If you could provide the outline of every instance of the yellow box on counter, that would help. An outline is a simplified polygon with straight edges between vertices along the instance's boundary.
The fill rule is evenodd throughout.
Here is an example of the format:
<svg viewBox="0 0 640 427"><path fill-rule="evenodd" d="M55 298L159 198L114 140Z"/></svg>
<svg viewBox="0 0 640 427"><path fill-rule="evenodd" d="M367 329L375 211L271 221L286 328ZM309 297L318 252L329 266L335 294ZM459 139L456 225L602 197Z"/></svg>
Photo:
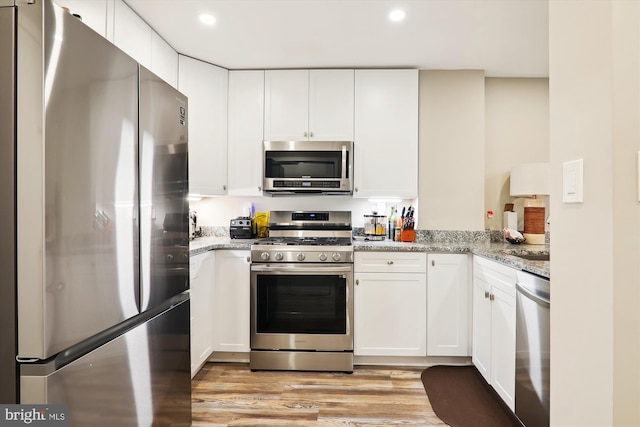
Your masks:
<svg viewBox="0 0 640 427"><path fill-rule="evenodd" d="M257 238L265 238L269 236L269 212L256 212L253 221L253 225L255 229L255 234Z"/></svg>

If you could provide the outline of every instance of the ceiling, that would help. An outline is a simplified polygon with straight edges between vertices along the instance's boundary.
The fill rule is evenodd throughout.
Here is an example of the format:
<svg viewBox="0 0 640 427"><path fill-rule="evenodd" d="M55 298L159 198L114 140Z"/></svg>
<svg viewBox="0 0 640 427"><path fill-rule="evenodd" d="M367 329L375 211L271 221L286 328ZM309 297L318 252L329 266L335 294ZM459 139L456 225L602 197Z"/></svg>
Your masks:
<svg viewBox="0 0 640 427"><path fill-rule="evenodd" d="M401 67L437 70L482 69L490 77L548 77L548 4L547 0L124 0L179 53L230 69ZM388 17L390 10L399 8L406 12L406 18L400 22L392 22ZM198 15L205 12L216 17L215 25L207 26L199 22Z"/></svg>

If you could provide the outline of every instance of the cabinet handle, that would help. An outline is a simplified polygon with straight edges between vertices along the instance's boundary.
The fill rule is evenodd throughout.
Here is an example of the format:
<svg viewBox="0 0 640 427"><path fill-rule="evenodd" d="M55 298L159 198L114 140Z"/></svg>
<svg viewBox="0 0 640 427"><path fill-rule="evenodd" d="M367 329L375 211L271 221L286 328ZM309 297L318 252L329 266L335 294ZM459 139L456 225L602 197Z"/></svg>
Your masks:
<svg viewBox="0 0 640 427"><path fill-rule="evenodd" d="M258 191L262 191L262 190L261 186L256 187L258 188Z"/></svg>
<svg viewBox="0 0 640 427"><path fill-rule="evenodd" d="M354 191L357 192L358 192L358 187L355 187Z"/></svg>
<svg viewBox="0 0 640 427"><path fill-rule="evenodd" d="M251 261L250 257L246 257L246 261L249 263Z"/></svg>
<svg viewBox="0 0 640 427"><path fill-rule="evenodd" d="M309 137L313 138L314 135L313 132L309 132Z"/></svg>
<svg viewBox="0 0 640 427"><path fill-rule="evenodd" d="M484 297L487 298L489 298L490 295L488 291L485 291L484 293Z"/></svg>
<svg viewBox="0 0 640 427"><path fill-rule="evenodd" d="M490 301L494 301L495 297L494 294L490 294L490 298L489 296Z"/></svg>
<svg viewBox="0 0 640 427"><path fill-rule="evenodd" d="M359 279L356 279L356 285L359 285Z"/></svg>
<svg viewBox="0 0 640 427"><path fill-rule="evenodd" d="M227 191L225 190L227 190L227 186L225 185L223 185L223 190Z"/></svg>
<svg viewBox="0 0 640 427"><path fill-rule="evenodd" d="M389 265L393 265L394 263L394 262L390 260L391 261L387 261L388 266Z"/></svg>
<svg viewBox="0 0 640 427"><path fill-rule="evenodd" d="M435 260L432 260L431 264L434 268L435 266Z"/></svg>
<svg viewBox="0 0 640 427"><path fill-rule="evenodd" d="M305 131L303 134L303 135L305 138L308 137L308 132Z"/></svg>

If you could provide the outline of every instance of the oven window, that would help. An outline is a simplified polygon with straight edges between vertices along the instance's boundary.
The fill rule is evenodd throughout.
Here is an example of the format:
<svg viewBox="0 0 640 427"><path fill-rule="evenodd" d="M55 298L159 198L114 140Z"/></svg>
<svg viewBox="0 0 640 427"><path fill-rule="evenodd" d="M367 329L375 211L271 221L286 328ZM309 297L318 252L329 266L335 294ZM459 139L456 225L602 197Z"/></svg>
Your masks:
<svg viewBox="0 0 640 427"><path fill-rule="evenodd" d="M301 178L323 178L338 179L342 178L342 151L267 151L265 154L265 178L288 178L292 179Z"/></svg>
<svg viewBox="0 0 640 427"><path fill-rule="evenodd" d="M345 334L347 329L347 300L346 293L347 281L345 277L338 275L321 275L317 276L305 275L258 275L257 280L256 311L256 329L258 333L328 334Z"/></svg>

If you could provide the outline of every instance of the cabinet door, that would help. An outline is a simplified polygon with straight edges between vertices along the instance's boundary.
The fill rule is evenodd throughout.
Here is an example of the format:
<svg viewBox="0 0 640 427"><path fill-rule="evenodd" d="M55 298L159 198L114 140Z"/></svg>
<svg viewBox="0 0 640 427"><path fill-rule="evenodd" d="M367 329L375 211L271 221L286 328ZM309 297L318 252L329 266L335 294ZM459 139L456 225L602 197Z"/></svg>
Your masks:
<svg viewBox="0 0 640 427"><path fill-rule="evenodd" d="M212 297L213 293L215 277L215 251L210 251L190 258L190 293L191 337L191 374L192 378L206 361L213 350L213 301Z"/></svg>
<svg viewBox="0 0 640 427"><path fill-rule="evenodd" d="M478 277L473 277L472 316L472 323L473 327L472 340L472 362L483 376L488 383L491 383L491 342L492 332L491 328L492 314L492 306L490 298L491 290L491 286L484 280Z"/></svg>
<svg viewBox="0 0 640 427"><path fill-rule="evenodd" d="M366 356L426 356L426 274L356 273L355 277L356 283L354 294L354 354Z"/></svg>
<svg viewBox="0 0 640 427"><path fill-rule="evenodd" d="M427 339L427 356L470 356L469 333L470 311L470 286L468 274L469 255L463 254L428 254L427 259L428 274L427 279L428 292L427 301L428 324Z"/></svg>
<svg viewBox="0 0 640 427"><path fill-rule="evenodd" d="M156 33L152 31L151 56L151 71L176 88L178 87L178 55L176 51Z"/></svg>
<svg viewBox="0 0 640 427"><path fill-rule="evenodd" d="M354 150L355 154L354 173L355 178L354 197L388 197L417 198L418 168L418 70L355 70L355 115Z"/></svg>
<svg viewBox="0 0 640 427"><path fill-rule="evenodd" d="M102 36L106 38L107 8L107 0L94 0L90 1L82 0L56 0L56 4L60 6L69 8L71 13L80 15L84 23Z"/></svg>
<svg viewBox="0 0 640 427"><path fill-rule="evenodd" d="M308 70L266 70L265 75L264 132L264 140L281 141L299 141L308 139L309 72Z"/></svg>
<svg viewBox="0 0 640 427"><path fill-rule="evenodd" d="M227 352L248 352L250 348L250 251L222 250L216 253L216 285L213 297L213 350Z"/></svg>
<svg viewBox="0 0 640 427"><path fill-rule="evenodd" d="M262 166L263 149L262 144L264 116L264 71L229 71L228 152L228 194L238 196L260 196L262 191L263 164Z"/></svg>
<svg viewBox="0 0 640 427"><path fill-rule="evenodd" d="M180 55L179 60L179 74L178 89L188 97L189 151L189 185L191 194L212 195L224 195L227 191L227 114L228 70L204 62Z"/></svg>
<svg viewBox="0 0 640 427"><path fill-rule="evenodd" d="M113 43L138 62L148 69L152 68L151 60L152 30L140 17L121 0L116 0L114 12L114 28Z"/></svg>
<svg viewBox="0 0 640 427"><path fill-rule="evenodd" d="M354 70L311 70L309 77L309 139L320 141L353 141L354 109Z"/></svg>
<svg viewBox="0 0 640 427"><path fill-rule="evenodd" d="M515 409L514 401L515 385L515 334L516 312L516 301L515 297L494 287L492 290L493 299L492 304L492 317L491 321L492 329L492 345L491 384L512 411Z"/></svg>

